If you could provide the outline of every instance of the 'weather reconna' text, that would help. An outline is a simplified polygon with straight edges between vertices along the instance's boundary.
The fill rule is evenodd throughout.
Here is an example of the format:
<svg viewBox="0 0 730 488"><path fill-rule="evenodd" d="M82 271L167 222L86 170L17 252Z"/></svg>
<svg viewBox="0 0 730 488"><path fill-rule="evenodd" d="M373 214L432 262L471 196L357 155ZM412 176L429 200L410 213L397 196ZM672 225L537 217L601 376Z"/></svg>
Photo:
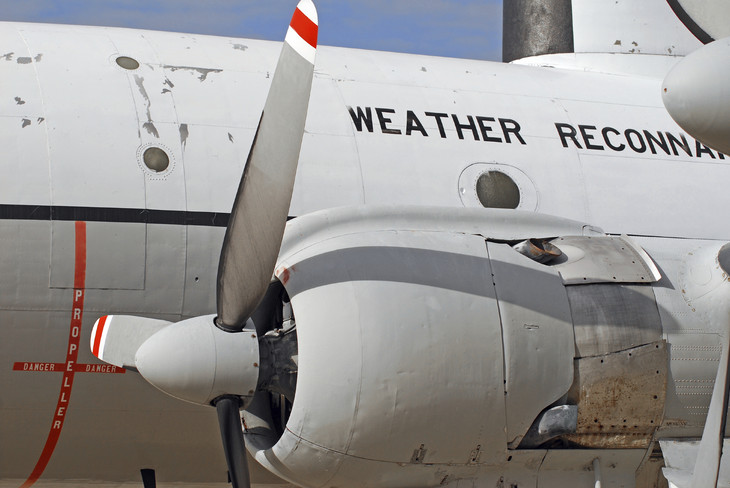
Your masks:
<svg viewBox="0 0 730 488"><path fill-rule="evenodd" d="M444 139L455 136L461 140L470 140L488 142L527 145L520 123L511 118L476 115L462 115L439 112L417 112L409 109L403 113L390 108L357 107L347 107L355 128L359 132L379 132L383 134L430 137L437 135ZM691 138L680 132L639 130L631 128L619 130L613 127L600 127L582 124L576 125L557 122L554 124L559 141L563 148L572 148L591 151L609 151L620 152L629 151L639 154L648 154L674 156L684 156L725 160L724 155Z"/></svg>

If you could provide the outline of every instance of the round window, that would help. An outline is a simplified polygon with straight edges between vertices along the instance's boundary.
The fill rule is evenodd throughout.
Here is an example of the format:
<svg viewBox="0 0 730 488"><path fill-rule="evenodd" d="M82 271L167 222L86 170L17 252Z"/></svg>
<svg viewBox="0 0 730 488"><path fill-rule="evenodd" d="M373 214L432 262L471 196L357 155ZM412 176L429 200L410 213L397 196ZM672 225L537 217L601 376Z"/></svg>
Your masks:
<svg viewBox="0 0 730 488"><path fill-rule="evenodd" d="M143 154L143 162L149 169L157 173L164 171L168 168L170 162L167 153L159 147L152 146L146 149Z"/></svg>
<svg viewBox="0 0 730 488"><path fill-rule="evenodd" d="M477 196L481 204L487 208L498 208L513 209L517 208L520 202L520 192L518 187L511 177L499 171L488 171L479 176L476 183L476 190Z"/></svg>

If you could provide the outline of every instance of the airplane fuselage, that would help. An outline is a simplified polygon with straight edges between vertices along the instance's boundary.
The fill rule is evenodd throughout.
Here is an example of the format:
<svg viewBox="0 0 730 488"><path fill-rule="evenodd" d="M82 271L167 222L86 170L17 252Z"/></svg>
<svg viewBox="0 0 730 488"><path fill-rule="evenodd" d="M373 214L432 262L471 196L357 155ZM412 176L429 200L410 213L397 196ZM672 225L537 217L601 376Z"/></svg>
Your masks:
<svg viewBox="0 0 730 488"><path fill-rule="evenodd" d="M226 482L213 410L186 404L163 395L134 374L98 363L87 346L93 323L101 314L130 313L173 321L214 312L216 267L230 208L261 113L281 44L271 42L119 29L0 23L0 70L5 96L1 99L0 266L0 486L17 486L44 460L43 479L81 479L114 482L136 480L140 468L154 464L162 480ZM686 263L691 256L712 255L730 236L723 211L730 203L724 184L730 177L730 159L685 135L667 114L660 97L661 75L639 77L320 47L290 217L341 206L400 205L481 208L478 178L489 171L508 175L520 192L513 208L580 221L613 234L629 234L653 257L664 277L654 288L665 340L678 345L670 356L667 401L662 426L665 436L700 436L720 349L712 345L717 332L683 295L679 283L696 283L696 297L702 297L702 277L687 277ZM167 163L157 167L144 157L150 147L165 151ZM695 368L683 368L690 358Z"/></svg>

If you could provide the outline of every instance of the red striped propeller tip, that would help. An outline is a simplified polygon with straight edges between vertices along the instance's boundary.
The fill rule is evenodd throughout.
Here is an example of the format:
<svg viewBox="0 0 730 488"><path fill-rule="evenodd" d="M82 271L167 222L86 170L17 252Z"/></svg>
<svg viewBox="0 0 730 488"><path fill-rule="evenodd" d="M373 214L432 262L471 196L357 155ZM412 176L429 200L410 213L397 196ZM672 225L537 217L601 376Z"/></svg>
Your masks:
<svg viewBox="0 0 730 488"><path fill-rule="evenodd" d="M285 41L303 57L313 64L317 45L318 27L318 17L315 5L311 0L301 0L296 8L286 35Z"/></svg>
<svg viewBox="0 0 730 488"><path fill-rule="evenodd" d="M99 359L103 360L103 354L107 333L113 317L113 315L106 315L98 319L95 323L93 327L90 339L90 347L93 354Z"/></svg>

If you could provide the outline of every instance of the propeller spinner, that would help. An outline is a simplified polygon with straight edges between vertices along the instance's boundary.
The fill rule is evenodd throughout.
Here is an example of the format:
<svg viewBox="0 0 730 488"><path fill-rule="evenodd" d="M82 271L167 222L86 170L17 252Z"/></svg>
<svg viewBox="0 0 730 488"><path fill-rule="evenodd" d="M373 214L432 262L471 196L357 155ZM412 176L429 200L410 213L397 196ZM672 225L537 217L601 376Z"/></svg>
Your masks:
<svg viewBox="0 0 730 488"><path fill-rule="evenodd" d="M219 261L217 285L217 316L202 316L175 323L130 316L104 316L95 323L91 337L92 352L103 361L137 371L149 382L162 391L183 400L216 407L230 476L234 487L250 486L239 408L245 407L256 390L259 374L258 338L255 329L247 322L265 294L274 271L288 215L311 90L319 20L312 0L300 0L290 23L263 111L234 202Z"/></svg>

